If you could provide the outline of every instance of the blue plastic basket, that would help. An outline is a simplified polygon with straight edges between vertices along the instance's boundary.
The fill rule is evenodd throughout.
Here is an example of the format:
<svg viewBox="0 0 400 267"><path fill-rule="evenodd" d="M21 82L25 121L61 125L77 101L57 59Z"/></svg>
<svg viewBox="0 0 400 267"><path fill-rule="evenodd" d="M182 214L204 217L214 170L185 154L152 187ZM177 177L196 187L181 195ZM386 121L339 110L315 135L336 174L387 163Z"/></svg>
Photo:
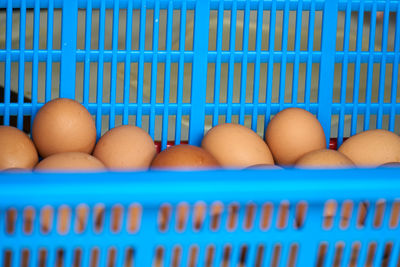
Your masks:
<svg viewBox="0 0 400 267"><path fill-rule="evenodd" d="M255 1L179 0L175 1L83 0L0 0L0 16L4 16L4 44L0 44L0 67L4 68L4 101L0 103L0 115L7 126L15 120L18 128L23 129L25 116L31 119L42 105L56 96L79 99L95 117L99 137L104 126L102 117L109 116L108 128L113 128L119 115L123 124L129 123L130 116L135 116L135 124L144 127L143 118L147 119L148 130L153 138L160 131L161 148L167 147L170 116L175 117L174 136L176 143L181 143L182 117L189 116L188 143L199 145L209 117L214 125L222 119L245 124L248 120L252 129L262 131L272 115L287 107L302 107L317 115L328 137L336 137L339 146L345 137L358 132L360 120L364 129L377 128L398 129L400 109L398 75L400 52L400 2L394 0L378 1L345 0ZM400 169L342 170L289 170L264 171L150 172L82 174L0 174L0 266L125 266L198 266L400 266ZM29 63L32 70L31 102L24 100L25 72ZM164 68L163 100L157 101L157 75L160 63ZM106 48L106 13L113 10L111 48ZM122 11L125 15L125 47L118 46L119 15ZM96 63L97 72L95 101L90 101L91 63ZM93 48L91 42L94 13L99 16L98 48ZM123 102L117 102L118 66L123 63ZM61 47L55 46L53 23L61 15ZM40 47L41 12L46 12L46 48ZM20 16L19 42L13 43L13 16L18 11ZM179 12L178 48L172 47L174 15ZM103 77L110 74L110 100L103 103ZM137 85L135 92L130 85L131 62L137 64ZM55 96L52 91L55 70L54 63L59 64L59 88ZM152 18L151 48L147 46L146 24L150 13ZM76 89L79 64L83 65L82 96ZM193 15L192 45L186 45L188 20ZM242 19L241 48L236 47L238 18ZM33 29L32 48L26 46L26 26ZM18 79L18 96L16 102L12 100L12 80ZM40 65L46 63L44 86L39 88ZM177 64L177 86L171 87L171 68ZM146 64L150 64L151 80L149 89L145 87ZM85 35L79 34L80 12L84 12ZM369 38L366 46L362 26L369 20ZM254 69L253 86L248 86L246 77L250 68ZM184 77L189 65L191 83L184 85ZM225 22L228 18L229 39L224 41ZM307 13L306 35L302 34L303 17ZM190 88L190 101L183 101L186 87ZM225 84L220 73L226 66L228 71ZM210 33L215 26L216 43L212 44ZM255 17L255 32L249 30L250 20ZM26 21L28 12L33 12L33 25ZM149 101L142 100L145 89L151 93ZM235 87L239 88L239 101L234 101ZM171 90L176 90L176 99L170 103ZM139 25L133 23L136 12L140 14ZM131 38L137 25L139 40ZM208 88L211 75L213 84L210 99ZM299 75L302 65L305 69L304 82ZM284 83L288 72L292 78L291 84ZM376 22L378 12L383 12L382 22ZM252 89L252 98L248 99L245 91ZM160 127L156 128L157 116L162 118ZM13 64L18 64L18 74L13 73ZM349 76L352 99L348 100ZM289 32L296 33L292 45ZM240 75L235 72L236 64L240 64ZM166 12L165 25L159 18ZM212 16L216 16L216 24L209 23ZM321 28L319 45L316 29ZM80 38L84 38L84 47L79 47ZM107 62L111 65L109 73L104 67ZM274 91L278 93L277 101L273 100ZM366 73L365 85L360 77ZM163 33L166 43L160 45ZM312 86L314 78L318 80L317 86ZM264 65L267 73L260 73ZM371 86L376 79L379 86ZM266 74L266 84L261 83ZM283 30L278 33L280 22ZM255 38L254 47L249 45ZM344 36L339 40L340 30ZM306 46L301 45L306 37Z"/></svg>

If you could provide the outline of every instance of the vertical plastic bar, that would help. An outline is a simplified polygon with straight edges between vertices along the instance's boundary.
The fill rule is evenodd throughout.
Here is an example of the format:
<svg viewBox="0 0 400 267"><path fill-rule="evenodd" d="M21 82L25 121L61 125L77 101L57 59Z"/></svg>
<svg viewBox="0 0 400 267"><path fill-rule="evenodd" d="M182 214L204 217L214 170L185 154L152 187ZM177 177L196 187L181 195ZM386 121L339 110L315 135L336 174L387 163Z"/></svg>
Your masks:
<svg viewBox="0 0 400 267"><path fill-rule="evenodd" d="M210 7L209 0L196 1L194 24L194 45L193 49L194 53L192 71L191 113L189 129L189 144L196 145L200 145L204 132L205 110L206 90L207 82L205 78L207 75L207 58L208 50L209 28Z"/></svg>
<svg viewBox="0 0 400 267"><path fill-rule="evenodd" d="M76 58L77 26L78 4L78 0L63 1L62 19L61 42L61 47L62 51L61 55L60 78L60 97L65 98L75 99L75 89L76 67Z"/></svg>
<svg viewBox="0 0 400 267"><path fill-rule="evenodd" d="M35 116L37 107L38 85L38 60L39 38L40 16L40 3L39 1L35 1L34 12L34 21L33 28L34 26L33 46L33 54L32 73L31 98L32 108L31 125L33 125L33 120Z"/></svg>
<svg viewBox="0 0 400 267"><path fill-rule="evenodd" d="M295 41L295 58L293 72L292 93L291 101L293 104L297 104L298 90L299 69L300 51L301 30L302 22L302 10L303 0L299 0L298 3L296 15L296 20Z"/></svg>
<svg viewBox="0 0 400 267"><path fill-rule="evenodd" d="M366 88L366 108L364 118L364 131L369 129L370 115L370 110L372 90L373 72L373 67L374 63L373 59L373 55L375 48L375 42L376 20L376 5L374 1L372 8L371 15L370 31L369 38L369 47L368 54L369 52L368 61L367 77ZM356 127L356 120L357 118L353 112L352 125L352 135L356 133L354 128ZM353 101L358 103L358 90L359 84L357 81L357 97L354 97ZM359 69L356 65L356 71L357 77L359 80ZM357 49L358 53L361 51L361 43L359 49ZM363 24L359 24L358 27L359 27Z"/></svg>
<svg viewBox="0 0 400 267"><path fill-rule="evenodd" d="M395 103L396 103L398 80L398 71L400 51L400 27L396 27L395 34L395 41L394 48L395 54L394 58L392 75L391 88L391 106L390 110L389 129L390 131L394 131L395 123L396 107ZM400 3L397 7L396 18L396 25L400 25Z"/></svg>
<svg viewBox="0 0 400 267"><path fill-rule="evenodd" d="M393 242L392 253L391 253L388 266L396 266L396 262L397 264L400 260L400 242L396 241L398 242ZM399 14L398 12L397 14Z"/></svg>
<svg viewBox="0 0 400 267"><path fill-rule="evenodd" d="M123 125L127 125L129 121L129 114L128 109L130 94L130 86L131 58L130 54L131 50L132 30L133 4L131 0L130 2L129 0L127 9L126 26L126 35L125 33L126 39L125 45L126 55L125 59L124 80L124 92L123 99L124 103L123 114Z"/></svg>
<svg viewBox="0 0 400 267"><path fill-rule="evenodd" d="M257 123L259 95L260 75L260 58L261 46L262 36L263 14L263 1L259 1L258 3L257 14L256 37L256 57L254 69L253 95L253 103L252 122L251 126L252 130L256 132L257 130Z"/></svg>
<svg viewBox="0 0 400 267"><path fill-rule="evenodd" d="M99 27L99 39L98 43L99 51L98 63L97 76L97 104L96 121L97 137L99 138L101 134L102 126L102 113L103 91L103 79L104 49L105 27L105 0L101 0L100 8Z"/></svg>
<svg viewBox="0 0 400 267"><path fill-rule="evenodd" d="M46 102L50 101L51 97L52 85L52 65L53 43L53 28L54 18L53 20L54 14L54 0L49 0L48 7L47 12L48 10L47 27L47 50L46 71L46 75L45 96L45 102Z"/></svg>
<svg viewBox="0 0 400 267"><path fill-rule="evenodd" d="M86 12L85 38L85 56L84 75L83 100L83 104L87 109L89 102L89 96L90 86L89 88L90 80L90 62L91 40L91 35L92 13L92 1L87 1Z"/></svg>
<svg viewBox="0 0 400 267"><path fill-rule="evenodd" d="M364 4L360 2L360 8L358 14L357 31L356 52L357 50L356 56L355 71L353 88L353 111L351 121L351 126L350 135L354 135L357 131L357 126L358 104L358 94L360 86L360 62L361 60L360 55L362 40L363 25L364 17ZM367 87L366 92L367 90L366 102L368 102L368 88L368 78L367 79ZM372 31L371 28L370 35ZM369 116L364 116L368 117L369 120ZM366 125L366 123L363 124ZM374 35L375 37L375 32ZM368 73L367 76L368 77Z"/></svg>
<svg viewBox="0 0 400 267"><path fill-rule="evenodd" d="M333 94L334 65L336 45L336 35L331 33L337 33L338 0L332 0L330 1L326 1L324 7L322 31L321 52L322 52L319 76L318 109L318 118L324 130L326 137L327 146L329 146L330 131L331 125L331 110Z"/></svg>
<svg viewBox="0 0 400 267"><path fill-rule="evenodd" d="M151 78L150 101L150 109L149 130L150 134L154 139L155 129L155 109L156 101L157 85L158 53L158 49L159 23L160 9L160 5L159 1L155 1L155 6L153 18L153 33L152 60ZM140 96L142 98L143 96L143 92ZM138 97L139 99L139 94Z"/></svg>
<svg viewBox="0 0 400 267"><path fill-rule="evenodd" d="M19 44L19 60L18 83L18 100L17 123L17 127L22 130L23 126L23 111L24 93L24 89L25 67L25 48L26 16L26 0L21 0L20 17L20 21Z"/></svg>
<svg viewBox="0 0 400 267"><path fill-rule="evenodd" d="M243 46L242 51L243 49L243 54L241 70L241 74L240 97L240 104L239 123L243 125L244 124L245 114L246 91L247 79L247 55L248 49L249 35L249 31L250 9L250 4L249 0L247 0L246 3L244 14L244 20L243 39L242 44Z"/></svg>
<svg viewBox="0 0 400 267"><path fill-rule="evenodd" d="M345 24L344 39L343 48L344 56L342 66L341 80L340 91L341 89L340 102L341 106L340 107L338 127L338 135L337 144L339 148L342 143L344 135L344 129L345 107L344 107L346 100L347 83L348 69L348 62L349 40L350 35L351 15L351 2L348 2L346 7Z"/></svg>
<svg viewBox="0 0 400 267"><path fill-rule="evenodd" d="M388 36L389 14L389 3L390 2L386 1L384 13L383 25L382 42L382 53L379 78L380 77L379 85L378 106L377 123L376 128L382 128L383 106L385 89L386 71L386 56L387 48Z"/></svg>
<svg viewBox="0 0 400 267"><path fill-rule="evenodd" d="M215 65L215 69L214 92L214 104L213 121L212 126L216 126L218 123L219 112L220 94L221 72L221 60L222 44L223 22L224 14L223 1L219 1L218 13L217 22L217 33L216 44L217 56Z"/></svg>
<svg viewBox="0 0 400 267"><path fill-rule="evenodd" d="M144 63L144 54L145 44L146 22L146 1L142 0L141 3L140 14L139 47L140 52L138 68L138 72L137 99L137 103L138 109L137 107L136 125L141 128L142 120L142 107L143 97ZM155 131L151 132L152 126L151 122L149 126L150 131L149 132L152 138L154 139L154 132ZM152 41L154 42L155 37Z"/></svg>
<svg viewBox="0 0 400 267"><path fill-rule="evenodd" d="M227 103L226 122L230 123L232 118L232 107L233 93L234 87L233 89L234 73L234 55L235 49L236 33L237 11L237 2L233 1L232 5L230 23L230 29L229 52L230 52L229 59L228 75L227 88Z"/></svg>
<svg viewBox="0 0 400 267"><path fill-rule="evenodd" d="M117 81L116 77L117 69L117 60L118 38L119 15L119 0L114 0L113 3L114 3L113 10L113 19L112 42L112 55L111 68L110 91L110 107L109 128L110 129L114 128L115 124L115 116L116 94L116 87Z"/></svg>
<svg viewBox="0 0 400 267"><path fill-rule="evenodd" d="M161 149L163 150L167 147L168 135L168 127L169 115L168 117L170 107L169 106L170 89L171 69L171 59L172 35L172 26L173 20L172 22L173 14L173 3L170 1L168 4L167 18L166 49L167 51L165 68L164 87L164 106L162 122L162 128ZM175 121L176 125L180 124L182 122Z"/></svg>
<svg viewBox="0 0 400 267"><path fill-rule="evenodd" d="M274 50L275 37L276 15L276 1L273 1L270 13L269 34L269 55L268 66L267 75L266 96L266 101L267 105L265 117L265 125L267 125L270 119L271 111L272 92L273 72L273 66L274 60L273 56Z"/></svg>
<svg viewBox="0 0 400 267"><path fill-rule="evenodd" d="M142 215L141 227L140 236L144 237L141 246L137 248L137 251L135 251L134 266L152 266L152 258L154 250L153 245L151 241L155 230L155 224L157 216L157 209L154 207L148 207L148 209L143 208Z"/></svg>
<svg viewBox="0 0 400 267"><path fill-rule="evenodd" d="M283 12L282 39L281 45L282 49L282 55L280 69L279 95L279 110L282 110L284 105L284 101L286 85L285 86L286 74L287 52L288 37L289 15L289 5L288 1L285 1L284 10Z"/></svg>
<svg viewBox="0 0 400 267"><path fill-rule="evenodd" d="M308 52L307 61L306 73L305 84L305 109L309 111L310 103L311 82L312 74L312 55L314 38L315 18L315 0L311 0L311 7L309 13L309 24L308 22L309 28L308 27L307 54Z"/></svg>
<svg viewBox="0 0 400 267"><path fill-rule="evenodd" d="M10 108L11 74L11 58L12 30L12 1L8 1L7 3L6 18L6 53L5 74L4 83L5 87L4 98L4 106L5 104L4 113L4 125L9 125L10 121Z"/></svg>
<svg viewBox="0 0 400 267"><path fill-rule="evenodd" d="M185 37L186 27L186 1L184 0L182 4L180 16L180 28L179 37L180 35L179 44L179 53L180 51L179 60L178 72L177 103L176 125L175 134L175 144L180 144L181 138L182 112L183 92L184 70L184 57L185 41L186 35Z"/></svg>
<svg viewBox="0 0 400 267"><path fill-rule="evenodd" d="M34 267L39 265L38 262L38 256L39 252L38 248L34 247L32 247L29 251L29 259L28 266L30 266Z"/></svg>

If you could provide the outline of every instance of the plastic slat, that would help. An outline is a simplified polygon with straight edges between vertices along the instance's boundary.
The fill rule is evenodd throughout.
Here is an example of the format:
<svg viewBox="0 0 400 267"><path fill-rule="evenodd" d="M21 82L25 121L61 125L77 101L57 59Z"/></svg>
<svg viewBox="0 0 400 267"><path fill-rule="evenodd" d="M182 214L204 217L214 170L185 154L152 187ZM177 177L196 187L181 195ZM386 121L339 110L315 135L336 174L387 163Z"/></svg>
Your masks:
<svg viewBox="0 0 400 267"><path fill-rule="evenodd" d="M340 101L341 105L345 104L346 100L347 83L348 71L348 62L349 40L350 33L351 17L351 2L348 3L346 10L345 21L344 36L343 47L344 57L342 65L341 81L340 90ZM337 144L339 148L343 142L344 132L345 110L344 108L341 108L339 113L338 132L338 137Z"/></svg>
<svg viewBox="0 0 400 267"><path fill-rule="evenodd" d="M380 79L379 84L379 89L378 102L380 105L378 109L377 119L377 123L376 128L382 129L381 128L383 127L382 122L383 114L383 110L382 105L384 101L385 86L386 74L386 57L388 38L389 13L389 2L386 2L383 21L382 45L382 51L383 55L381 59L381 62L379 75Z"/></svg>
<svg viewBox="0 0 400 267"><path fill-rule="evenodd" d="M137 92L137 103L138 105L136 119L136 126L141 127L142 123L142 105L143 101L144 69L144 54L145 44L146 22L146 0L141 1L140 15L140 19L139 40L139 49L140 53L138 67L138 74L137 81L138 79ZM150 136L154 139L154 130L152 133L152 127L150 122L149 128L149 132Z"/></svg>
<svg viewBox="0 0 400 267"><path fill-rule="evenodd" d="M297 104L298 93L299 67L299 59L300 43L301 37L302 15L302 11L303 1L301 0L299 1L298 2L298 6L296 14L296 18L295 39L295 54L296 52L293 71L292 92L291 101L293 104Z"/></svg>
<svg viewBox="0 0 400 267"><path fill-rule="evenodd" d="M286 1L283 13L282 35L282 40L281 44L282 50L282 57L280 67L279 93L279 100L280 110L284 109L286 82L286 71L287 57L286 53L288 44L288 38L289 16L289 8L288 1ZM277 33L272 30L275 35Z"/></svg>
<svg viewBox="0 0 400 267"><path fill-rule="evenodd" d="M149 131L150 135L154 140L155 130L155 111L153 107L156 102L157 84L158 55L157 53L158 49L158 38L153 38L152 50L153 52L151 71L151 76L150 103L151 105L150 110L149 127ZM160 7L158 2L156 2L154 11L153 20L153 36L159 36L159 25ZM138 98L143 98L143 91L139 96L139 89L138 91Z"/></svg>
<svg viewBox="0 0 400 267"><path fill-rule="evenodd" d="M305 109L309 111L310 101L311 89L312 67L312 55L314 39L315 19L315 0L312 0L311 5L311 7L309 13L308 30L307 51L308 53L306 70L305 87Z"/></svg>
<svg viewBox="0 0 400 267"><path fill-rule="evenodd" d="M38 54L39 44L40 10L40 2L36 0L34 10L34 21L33 28L34 26L33 43L33 53L32 74L31 96L32 108L32 114L36 114L37 109L38 91ZM31 116L31 125L33 125L33 122L34 116Z"/></svg>
<svg viewBox="0 0 400 267"><path fill-rule="evenodd" d="M194 37L193 48L194 54L192 70L191 93L191 108L189 130L189 144L196 145L200 144L204 134L206 91L207 82L205 77L207 76L207 59L209 32L209 27L210 7L209 0L197 1L194 17L194 28L193 39Z"/></svg>
<svg viewBox="0 0 400 267"><path fill-rule="evenodd" d="M127 125L129 121L129 114L127 105L129 104L130 93L131 63L131 59L130 55L132 38L132 23L130 23L132 20L133 15L132 6L133 5L132 1L129 1L128 3L126 19L126 32L125 37L126 35L125 48L127 52L128 52L125 59L124 78L124 88L123 101L124 105L123 118L123 125Z"/></svg>
<svg viewBox="0 0 400 267"><path fill-rule="evenodd" d="M115 106L114 106L116 102L116 91L117 79L116 77L117 73L117 69L116 54L118 47L118 37L119 15L119 0L114 0L113 13L113 18L112 41L112 57L111 68L110 91L110 101L111 107L109 119L109 129L111 129L115 127Z"/></svg>
<svg viewBox="0 0 400 267"><path fill-rule="evenodd" d="M96 130L98 139L101 135L102 125L102 114L103 92L103 84L104 68L103 53L104 49L105 29L105 0L102 0L100 9L99 26L99 39L98 43L99 51L99 56L97 70L97 99L96 104L97 102L96 121Z"/></svg>
<svg viewBox="0 0 400 267"><path fill-rule="evenodd" d="M179 53L180 51L178 70L178 74L177 97L177 107L175 135L175 144L180 144L181 139L182 111L183 94L184 66L184 59L183 55L185 47L186 29L186 1L184 1L181 9L180 16L180 28L179 37L180 35L179 44Z"/></svg>
<svg viewBox="0 0 400 267"><path fill-rule="evenodd" d="M92 1L88 1L87 4L86 10L85 35L85 47L84 70L83 91L83 104L87 109L89 102L89 96L90 86L89 88L90 80L90 59L89 55L91 47L91 39L92 17Z"/></svg>
<svg viewBox="0 0 400 267"><path fill-rule="evenodd" d="M254 69L253 96L253 102L254 106L252 114L252 119L251 128L253 131L257 131L258 114L258 110L257 105L259 101L259 97L260 75L260 57L258 56L255 63ZM256 36L256 45L255 50L256 48L256 54L259 54L261 50L262 33L263 17L263 1L259 1L257 12Z"/></svg>
<svg viewBox="0 0 400 267"><path fill-rule="evenodd" d="M367 107L365 112L364 121L364 131L369 129L370 115L370 109L369 107L371 103L372 88L373 74L373 63L372 56L371 56L375 48L375 42L376 20L376 5L374 5L373 8L371 15L371 20L369 40L369 46L368 51L370 52L369 57L367 73L366 92L366 103ZM356 121L357 117L354 117L354 112L353 115L353 122L355 126L353 127L356 127ZM354 96L353 102L358 102L358 92L357 93L357 98L355 97ZM359 68L358 71L356 68L356 74L360 73L359 72ZM360 51L361 49L361 43L360 45ZM352 132L353 134L353 130L352 128Z"/></svg>
<svg viewBox="0 0 400 267"><path fill-rule="evenodd" d="M28 266L33 266L31 267L39 266L38 261L39 251L40 250L35 247L34 247L29 250L29 261Z"/></svg>
<svg viewBox="0 0 400 267"><path fill-rule="evenodd" d="M78 0L72 0L70 1L63 1L62 12L62 19L61 42L61 51L60 78L59 96L63 98L67 98L74 99L75 95L76 63L76 56L75 56L77 44L77 37L76 30L77 32L78 9ZM102 72L100 77L103 77ZM102 23L104 24L104 19Z"/></svg>
<svg viewBox="0 0 400 267"><path fill-rule="evenodd" d="M25 43L26 21L26 1L22 0L20 12L20 26L19 37L20 35L19 42L20 56L18 66L18 100L17 123L17 127L22 130L23 126L23 112L22 105L24 101L24 82L25 64L24 57Z"/></svg>
<svg viewBox="0 0 400 267"><path fill-rule="evenodd" d="M249 37L249 32L250 10L250 4L249 0L247 0L246 3L246 7L244 13L244 23L242 47L243 52L243 56L241 68L241 75L240 96L240 103L239 124L244 124L245 115L244 112L244 105L246 101L246 97L247 73L247 56Z"/></svg>
<svg viewBox="0 0 400 267"><path fill-rule="evenodd" d="M400 242L397 241L393 243L393 245L390 257L388 266L396 266L395 264L399 262L400 262Z"/></svg>
<svg viewBox="0 0 400 267"><path fill-rule="evenodd" d="M228 70L227 93L227 104L228 106L226 114L226 121L227 123L231 123L232 119L232 110L231 108L233 100L233 93L234 71L234 59L231 54L235 52L236 38L236 32L237 14L237 10L236 1L234 1L233 4L231 11L230 24L230 33L229 38L230 36L229 45L229 50L230 54L228 66Z"/></svg>
<svg viewBox="0 0 400 267"><path fill-rule="evenodd" d="M161 149L163 150L167 147L168 135L168 125L169 117L168 115L170 107L169 106L170 89L171 71L171 58L168 52L171 52L172 44L172 30L173 6L171 1L168 6L167 15L167 21L166 44L167 56L165 65L164 86L164 94L163 98L164 102L164 110L162 120L162 128ZM181 121L175 121L176 125L181 124Z"/></svg>
<svg viewBox="0 0 400 267"><path fill-rule="evenodd" d="M394 51L397 52L395 55L393 66L391 84L391 106L389 124L389 129L390 131L394 131L395 123L395 117L396 113L395 110L395 106L397 94L397 90L398 82L397 83L398 75L398 71L400 51L400 27L396 27L395 34L395 38ZM400 15L396 15L396 25L400 25ZM400 5L398 5L397 8L397 14L400 14Z"/></svg>
<svg viewBox="0 0 400 267"><path fill-rule="evenodd" d="M359 114L358 107L358 99L360 84L360 57L359 52L361 51L362 37L363 26L364 18L364 5L360 5L360 8L358 12L357 29L357 34L356 49L357 53L354 71L354 78L353 89L354 87L353 96L353 110L351 120L351 124L350 135L352 135L356 134L357 130L357 115ZM371 28L370 34L372 34L372 29ZM374 35L375 37L375 32Z"/></svg>
<svg viewBox="0 0 400 267"><path fill-rule="evenodd" d="M220 95L221 73L221 62L222 42L223 24L224 12L223 5L223 1L221 1L220 0L218 9L217 26L216 49L217 54L216 59L215 68L214 91L214 103L215 107L213 111L213 120L212 125L213 127L217 125L218 124L219 110Z"/></svg>
<svg viewBox="0 0 400 267"><path fill-rule="evenodd" d="M48 15L47 20L47 40L46 38L47 46L47 51L48 55L46 61L46 74L45 95L45 102L46 102L50 101L51 97L52 85L52 66L53 58L52 60L53 52L53 34L54 12L54 0L49 0L47 12ZM84 89L88 94L89 90L90 89Z"/></svg>
<svg viewBox="0 0 400 267"><path fill-rule="evenodd" d="M265 114L265 121L264 125L267 125L270 119L271 111L270 107L272 99L272 93L273 71L273 64L274 62L273 57L270 57L268 63L267 75L266 96L266 100L267 108ZM274 51L274 49L275 37L274 30L276 26L276 1L272 1L272 6L270 11L269 36L269 43L268 41L269 47L269 52L271 55Z"/></svg>
<svg viewBox="0 0 400 267"><path fill-rule="evenodd" d="M9 107L10 103L11 79L11 58L10 54L12 41L12 1L8 1L7 3L6 18L6 51L7 53L5 63L5 73L4 84L5 88L4 97L4 125L9 125L10 121L10 112Z"/></svg>
<svg viewBox="0 0 400 267"><path fill-rule="evenodd" d="M318 103L319 103L318 113L317 117L321 123L325 133L327 146L329 145L329 138L331 130L331 123L333 91L334 75L334 58L336 47L336 37L331 34L337 32L337 20L338 4L337 0L325 1L322 25L321 48L322 53L320 66L319 77Z"/></svg>

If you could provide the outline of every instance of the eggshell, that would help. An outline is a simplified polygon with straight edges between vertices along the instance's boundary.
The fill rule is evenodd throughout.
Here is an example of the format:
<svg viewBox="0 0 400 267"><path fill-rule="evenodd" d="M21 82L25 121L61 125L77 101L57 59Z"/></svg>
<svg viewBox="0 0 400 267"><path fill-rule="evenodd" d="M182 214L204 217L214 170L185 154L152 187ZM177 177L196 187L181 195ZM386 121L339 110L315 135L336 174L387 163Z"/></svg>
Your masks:
<svg viewBox="0 0 400 267"><path fill-rule="evenodd" d="M385 130L375 129L377 130L370 130L356 134L348 139L339 147L338 151L350 158L357 166L377 166L391 162L400 162L400 137L392 132Z"/></svg>
<svg viewBox="0 0 400 267"><path fill-rule="evenodd" d="M35 170L44 171L44 170L51 171L105 171L105 167L103 163L99 160L92 156L88 154L80 152L66 152L62 153L54 154L44 159L37 164Z"/></svg>
<svg viewBox="0 0 400 267"><path fill-rule="evenodd" d="M18 129L14 127L8 126L0 126L0 170L2 170L14 168L31 169L37 164L38 160L38 154L33 142L31 140L25 133Z"/></svg>
<svg viewBox="0 0 400 267"><path fill-rule="evenodd" d="M63 98L58 98L46 103L38 112L34 120L32 130L32 138L41 156L46 157L56 153L69 152L82 152L90 154L93 150L96 140L96 129L94 121L90 114L83 105L74 100Z"/></svg>
<svg viewBox="0 0 400 267"><path fill-rule="evenodd" d="M202 147L215 157L222 166L230 168L243 168L258 164L266 164L273 165L274 161L271 153L268 147L261 137L251 130L239 124L225 123L214 127L206 134L202 141Z"/></svg>
<svg viewBox="0 0 400 267"><path fill-rule="evenodd" d="M314 115L307 111L299 108L289 108L281 111L274 116L268 125L265 135L265 139L270 149L277 164L282 165L293 165L300 157L309 152L320 149L326 148L326 138L322 126Z"/></svg>
<svg viewBox="0 0 400 267"><path fill-rule="evenodd" d="M296 163L296 167L305 168L348 168L354 166L354 164L348 157L337 151L328 149L323 149L309 152L302 156Z"/></svg>
<svg viewBox="0 0 400 267"><path fill-rule="evenodd" d="M94 156L102 161L108 168L117 169L147 169L150 165L156 153L156 150L154 142L148 133L139 127L128 125L124 125L112 129L107 132L101 137L96 146L93 153Z"/></svg>
<svg viewBox="0 0 400 267"><path fill-rule="evenodd" d="M213 157L210 153L203 149L195 146L182 144L178 145L172 146L159 153L154 159L151 165L151 169L210 169L217 168L219 165L218 161Z"/></svg>

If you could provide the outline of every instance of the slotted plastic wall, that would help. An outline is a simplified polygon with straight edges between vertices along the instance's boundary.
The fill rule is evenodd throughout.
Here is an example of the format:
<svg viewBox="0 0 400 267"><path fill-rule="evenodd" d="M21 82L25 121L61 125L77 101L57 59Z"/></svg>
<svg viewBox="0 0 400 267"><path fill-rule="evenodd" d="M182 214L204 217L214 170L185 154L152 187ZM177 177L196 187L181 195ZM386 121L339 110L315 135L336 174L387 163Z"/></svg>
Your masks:
<svg viewBox="0 0 400 267"><path fill-rule="evenodd" d="M0 123L6 125L14 125L28 133L35 114L44 103L59 96L77 99L88 109L95 119L99 138L106 130L122 124L133 124L143 128L165 149L169 141L199 144L206 130L220 122L237 122L251 128L262 136L271 117L282 109L295 106L307 109L318 117L328 138L334 138L340 146L344 138L366 129L383 128L399 133L400 125L399 60L400 47L400 2L387 0L370 1L316 0L284 1L216 0L140 1L118 0L0 0L0 90ZM308 266L400 266L400 173L397 169L367 170L306 171L302 170L114 173L94 174L0 174L0 266Z"/></svg>

